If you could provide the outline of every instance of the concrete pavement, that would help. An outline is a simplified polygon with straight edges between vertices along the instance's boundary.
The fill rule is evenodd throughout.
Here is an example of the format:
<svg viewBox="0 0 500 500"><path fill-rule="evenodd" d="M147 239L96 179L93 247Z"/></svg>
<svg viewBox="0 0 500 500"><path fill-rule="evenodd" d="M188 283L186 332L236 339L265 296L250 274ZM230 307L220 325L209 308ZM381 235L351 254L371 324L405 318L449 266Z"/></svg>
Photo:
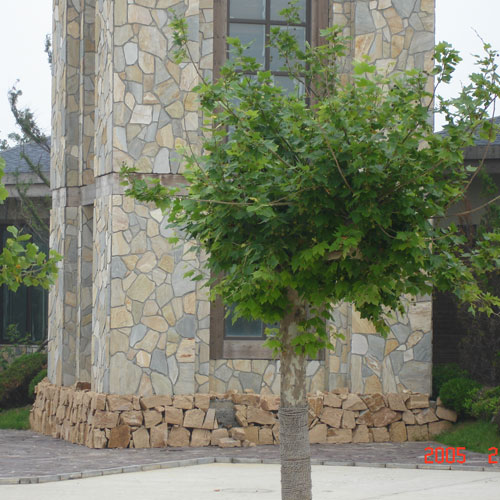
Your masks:
<svg viewBox="0 0 500 500"><path fill-rule="evenodd" d="M0 499L5 500L57 500L61 499L76 500L108 500L113 497L122 500L275 500L280 499L280 485L279 464L231 464L213 463L203 465L150 471L35 484L0 485ZM496 472L486 472L365 467L323 466L313 466L313 500L422 500L441 500L464 499L498 500L500 496L500 474Z"/></svg>

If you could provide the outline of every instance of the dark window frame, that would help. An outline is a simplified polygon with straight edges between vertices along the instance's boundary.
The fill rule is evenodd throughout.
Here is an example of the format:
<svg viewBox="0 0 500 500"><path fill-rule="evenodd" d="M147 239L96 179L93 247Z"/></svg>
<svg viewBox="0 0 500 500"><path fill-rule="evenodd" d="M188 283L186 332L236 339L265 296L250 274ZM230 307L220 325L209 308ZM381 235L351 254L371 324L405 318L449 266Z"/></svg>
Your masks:
<svg viewBox="0 0 500 500"><path fill-rule="evenodd" d="M259 359L266 360L273 359L272 352L269 348L262 346L263 338L225 338L225 327L224 323L225 311L221 298L217 297L211 304L210 311L210 359ZM287 25L286 21L270 21L270 12L269 1L266 5L266 19L261 21L245 19L229 19L229 0L214 0L213 76L216 80L220 75L220 69L226 60L228 48L226 41L227 31L229 23L266 24L266 44L270 26ZM320 35L320 30L328 27L330 14L329 7L329 0L306 0L306 21L300 25L306 26L306 39L313 47L324 43L324 39ZM275 76L288 75L284 72L271 71ZM325 354L323 349L316 359L325 359ZM269 61L269 48L266 48L266 61Z"/></svg>

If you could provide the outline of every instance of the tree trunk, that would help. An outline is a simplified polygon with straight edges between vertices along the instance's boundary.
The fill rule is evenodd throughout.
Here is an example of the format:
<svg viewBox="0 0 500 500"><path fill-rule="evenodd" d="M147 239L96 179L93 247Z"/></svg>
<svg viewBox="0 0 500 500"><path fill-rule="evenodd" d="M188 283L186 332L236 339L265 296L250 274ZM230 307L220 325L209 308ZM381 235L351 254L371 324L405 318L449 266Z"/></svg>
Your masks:
<svg viewBox="0 0 500 500"><path fill-rule="evenodd" d="M297 293L293 290L289 290L289 297L293 305L292 310L285 317L281 323L280 328L283 345L283 350L281 354L280 380L281 384L281 400L279 413L280 433L281 481L282 500L311 500L312 496L311 485L311 468L308 426L308 406L306 390L306 356L296 354L291 344L292 340L298 335L298 323L303 317L305 313Z"/></svg>

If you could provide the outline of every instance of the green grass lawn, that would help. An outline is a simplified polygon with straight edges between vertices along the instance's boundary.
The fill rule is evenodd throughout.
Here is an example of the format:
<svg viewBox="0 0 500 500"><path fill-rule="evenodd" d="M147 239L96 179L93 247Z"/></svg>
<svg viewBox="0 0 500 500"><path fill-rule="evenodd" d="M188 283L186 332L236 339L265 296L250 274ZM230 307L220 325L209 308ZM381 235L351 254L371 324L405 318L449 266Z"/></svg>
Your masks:
<svg viewBox="0 0 500 500"><path fill-rule="evenodd" d="M29 415L31 406L27 406L25 407L17 408L6 410L0 411L0 429L11 429L26 430L30 429L29 420Z"/></svg>
<svg viewBox="0 0 500 500"><path fill-rule="evenodd" d="M456 424L451 430L434 437L435 441L439 442L451 447L464 447L468 450L486 454L491 453L487 450L492 447L500 448L500 436L496 425L485 421L468 421L462 423Z"/></svg>

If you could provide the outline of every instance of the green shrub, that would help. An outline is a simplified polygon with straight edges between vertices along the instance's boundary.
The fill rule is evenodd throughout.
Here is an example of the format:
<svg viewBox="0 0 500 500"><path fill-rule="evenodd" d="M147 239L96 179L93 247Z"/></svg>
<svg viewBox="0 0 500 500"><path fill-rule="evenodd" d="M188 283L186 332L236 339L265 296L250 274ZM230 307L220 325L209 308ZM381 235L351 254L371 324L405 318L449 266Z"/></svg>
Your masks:
<svg viewBox="0 0 500 500"><path fill-rule="evenodd" d="M10 409L11 410L0 411L0 429L6 429L29 430L30 428L29 418L30 412L30 406L27 407Z"/></svg>
<svg viewBox="0 0 500 500"><path fill-rule="evenodd" d="M47 365L47 355L44 353L33 353L31 354L25 354L15 359L4 371L0 373L0 408L9 408L22 406L30 403L28 396L28 390L31 380Z"/></svg>
<svg viewBox="0 0 500 500"><path fill-rule="evenodd" d="M28 392L28 397L34 400L35 394L34 395L34 390L37 384L44 379L47 375L47 370L48 369L44 368L32 379L29 385Z"/></svg>
<svg viewBox="0 0 500 500"><path fill-rule="evenodd" d="M469 374L466 370L462 369L458 364L454 363L445 363L443 364L434 364L432 368L432 377L433 399L437 398L444 383L454 378L463 377L468 378Z"/></svg>
<svg viewBox="0 0 500 500"><path fill-rule="evenodd" d="M439 395L445 407L455 410L461 416L466 415L469 402L475 398L481 387L479 383L466 377L457 377L449 380L442 385Z"/></svg>
<svg viewBox="0 0 500 500"><path fill-rule="evenodd" d="M500 386L495 388L479 391L475 396L470 398L465 404L467 413L476 418L490 421L500 410Z"/></svg>

